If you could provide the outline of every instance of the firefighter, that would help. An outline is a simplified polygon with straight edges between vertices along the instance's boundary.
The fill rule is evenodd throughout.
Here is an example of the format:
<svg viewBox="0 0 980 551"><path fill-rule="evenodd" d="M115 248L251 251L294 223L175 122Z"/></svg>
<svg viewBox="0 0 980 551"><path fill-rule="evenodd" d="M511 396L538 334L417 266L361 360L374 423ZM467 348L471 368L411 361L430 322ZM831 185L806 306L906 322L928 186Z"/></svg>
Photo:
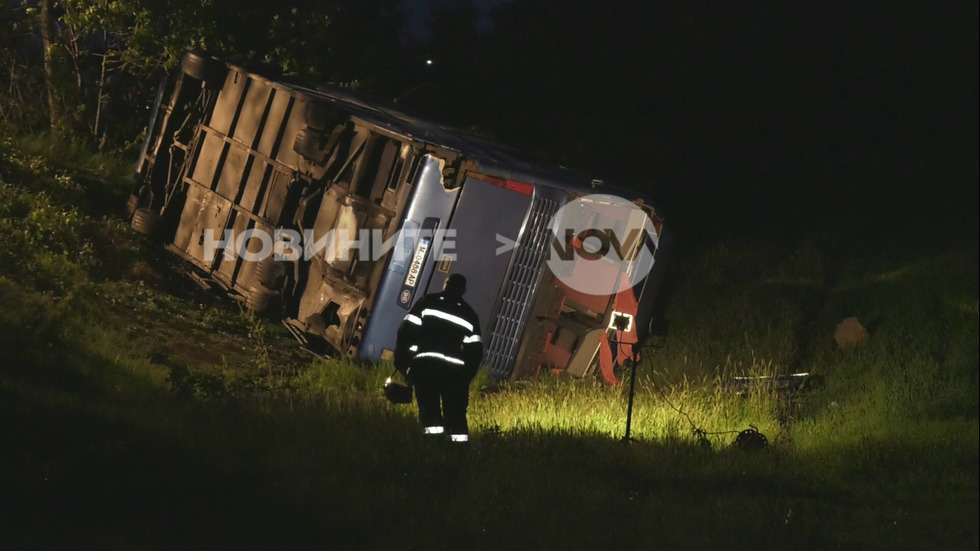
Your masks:
<svg viewBox="0 0 980 551"><path fill-rule="evenodd" d="M479 368L483 353L480 325L477 314L462 298L466 288L466 278L460 274L453 274L446 280L443 292L424 296L403 319L398 331L395 355L395 366L414 385L420 420L425 435L443 437L447 432L452 442L468 442L468 429L466 416L470 383Z"/></svg>

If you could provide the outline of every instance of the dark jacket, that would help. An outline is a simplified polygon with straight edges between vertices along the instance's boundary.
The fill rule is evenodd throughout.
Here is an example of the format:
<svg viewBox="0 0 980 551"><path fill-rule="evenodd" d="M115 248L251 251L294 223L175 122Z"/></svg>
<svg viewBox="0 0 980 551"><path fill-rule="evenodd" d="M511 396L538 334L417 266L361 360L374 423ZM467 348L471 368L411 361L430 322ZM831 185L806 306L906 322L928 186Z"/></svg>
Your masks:
<svg viewBox="0 0 980 551"><path fill-rule="evenodd" d="M474 376L479 367L483 354L480 324L477 314L461 297L444 293L424 296L404 318L399 328L394 360L396 369L409 376L411 368L423 362L432 365L441 365Z"/></svg>

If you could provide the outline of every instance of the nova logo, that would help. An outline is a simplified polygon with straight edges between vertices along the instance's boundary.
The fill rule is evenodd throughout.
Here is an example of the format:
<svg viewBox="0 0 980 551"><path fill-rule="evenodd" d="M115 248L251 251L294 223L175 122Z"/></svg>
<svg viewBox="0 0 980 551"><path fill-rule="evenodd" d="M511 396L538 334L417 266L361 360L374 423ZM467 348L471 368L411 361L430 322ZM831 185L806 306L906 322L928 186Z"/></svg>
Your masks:
<svg viewBox="0 0 980 551"><path fill-rule="evenodd" d="M621 260L628 260L636 255L638 251L637 246L644 234L642 229L632 228L623 242L613 229L602 230L594 228L590 228L576 233L574 229L566 228L564 238L553 236L552 243L552 257L556 256L563 261L573 261L577 255L588 260L599 260L613 253L615 258Z"/></svg>
<svg viewBox="0 0 980 551"><path fill-rule="evenodd" d="M593 295L610 295L634 287L648 275L653 266L659 235L647 213L638 205L612 195L587 195L570 202L557 211L553 219L547 265L560 281L574 290Z"/></svg>

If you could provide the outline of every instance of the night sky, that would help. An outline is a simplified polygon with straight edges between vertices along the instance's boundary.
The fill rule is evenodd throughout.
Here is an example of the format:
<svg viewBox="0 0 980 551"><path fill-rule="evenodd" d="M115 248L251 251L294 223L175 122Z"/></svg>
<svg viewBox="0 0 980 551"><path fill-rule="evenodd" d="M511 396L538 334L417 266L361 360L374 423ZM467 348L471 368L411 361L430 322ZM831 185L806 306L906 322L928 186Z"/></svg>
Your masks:
<svg viewBox="0 0 980 551"><path fill-rule="evenodd" d="M978 119L977 3L834 2L668 3L551 2L520 0L497 4L492 26L474 34L442 29L436 19L426 48L436 62L427 78L435 80L420 108L564 164L660 195L664 211L689 233L799 233L821 224L880 234L908 231L931 241L977 241Z"/></svg>

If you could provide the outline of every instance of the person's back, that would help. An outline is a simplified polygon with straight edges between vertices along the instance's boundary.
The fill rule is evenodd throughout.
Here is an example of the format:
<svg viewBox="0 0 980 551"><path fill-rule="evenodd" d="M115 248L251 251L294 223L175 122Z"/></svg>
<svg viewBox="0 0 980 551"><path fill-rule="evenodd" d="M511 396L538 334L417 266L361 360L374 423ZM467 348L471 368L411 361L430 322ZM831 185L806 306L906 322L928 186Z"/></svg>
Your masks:
<svg viewBox="0 0 980 551"><path fill-rule="evenodd" d="M479 321L473 309L459 297L448 295L444 292L426 296L413 308L411 324L417 319L422 322L415 331L416 336L411 343L419 347L414 355L415 360L427 357L440 357L451 363L465 364L474 369L478 366L480 357L466 358L467 352L472 356L476 349L464 346L473 340L472 335L479 335Z"/></svg>
<svg viewBox="0 0 980 551"><path fill-rule="evenodd" d="M415 385L421 423L426 434L443 434L447 428L453 441L466 441L468 433L466 414L468 403L468 388L479 367L483 352L478 315L462 298L466 287L466 280L462 275L454 274L448 278L443 292L425 296L416 304L404 319L399 329L395 357L395 366Z"/></svg>

